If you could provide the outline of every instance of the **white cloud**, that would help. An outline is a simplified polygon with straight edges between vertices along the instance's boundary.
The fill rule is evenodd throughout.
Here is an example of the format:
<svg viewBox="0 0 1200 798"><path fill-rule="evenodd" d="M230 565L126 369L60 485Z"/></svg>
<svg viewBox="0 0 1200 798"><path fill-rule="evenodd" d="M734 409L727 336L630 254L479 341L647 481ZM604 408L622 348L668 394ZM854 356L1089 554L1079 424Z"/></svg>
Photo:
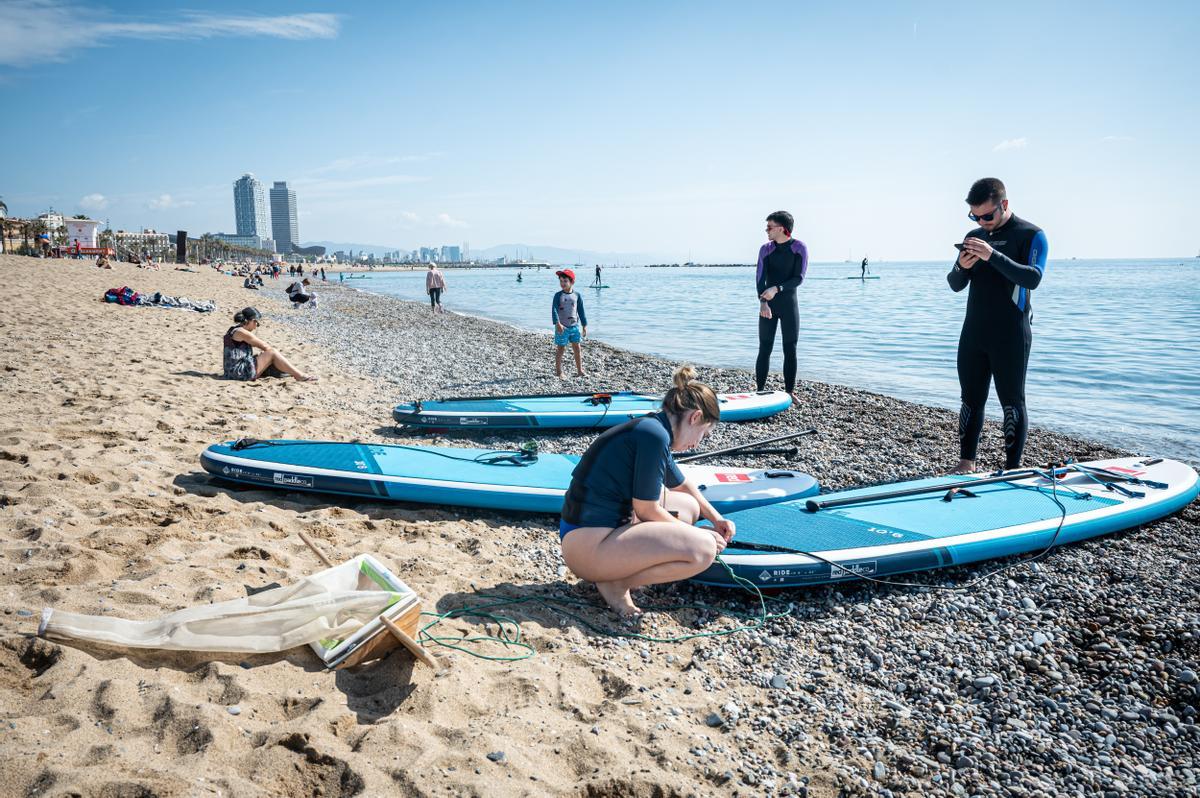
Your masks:
<svg viewBox="0 0 1200 798"><path fill-rule="evenodd" d="M421 226L428 227L441 227L464 228L469 226L465 221L457 219L446 213L439 213L432 217L424 217L412 211L401 211L398 215L401 222L405 227Z"/></svg>
<svg viewBox="0 0 1200 798"><path fill-rule="evenodd" d="M116 39L200 39L220 37L266 37L293 40L337 37L340 22L337 14L309 13L274 16L248 15L216 15L192 13L161 21L145 21L115 18L106 10L54 0L0 0L0 65L23 66L38 62L64 60L79 49L113 43Z"/></svg>
<svg viewBox="0 0 1200 798"><path fill-rule="evenodd" d="M169 194L164 193L152 199L147 202L147 208L151 210L161 210L186 207L189 207L195 204L193 201L179 200L174 198Z"/></svg>
<svg viewBox="0 0 1200 798"><path fill-rule="evenodd" d="M92 193L81 198L78 203L81 209L88 211L99 211L105 209L109 204L109 200L103 195L99 193Z"/></svg>
<svg viewBox="0 0 1200 798"><path fill-rule="evenodd" d="M316 175L334 172L343 172L369 168L379 168L404 163L414 163L425 162L437 157L442 153L433 153L413 154L397 156L378 156L362 155L339 158L334 160L329 163L311 170L311 174Z"/></svg>
<svg viewBox="0 0 1200 798"><path fill-rule="evenodd" d="M438 224L450 227L467 227L468 225L465 221L453 218L448 213L439 213L436 218Z"/></svg>
<svg viewBox="0 0 1200 798"><path fill-rule="evenodd" d="M1024 149L1028 144L1028 137L1020 137L1018 138L1004 140L994 146L992 151L997 152L1018 149Z"/></svg>

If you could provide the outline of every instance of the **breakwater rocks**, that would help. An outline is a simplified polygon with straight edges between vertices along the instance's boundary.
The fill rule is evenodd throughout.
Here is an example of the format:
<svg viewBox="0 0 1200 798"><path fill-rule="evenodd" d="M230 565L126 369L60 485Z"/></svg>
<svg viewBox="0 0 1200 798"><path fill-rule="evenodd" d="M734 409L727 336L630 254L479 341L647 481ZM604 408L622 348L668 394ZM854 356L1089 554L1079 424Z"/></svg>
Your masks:
<svg viewBox="0 0 1200 798"><path fill-rule="evenodd" d="M1200 511L1194 503L1180 514L1140 529L1057 550L1036 563L1001 561L905 577L906 588L855 583L770 596L770 606L784 614L755 630L676 646L572 633L542 655L581 651L625 684L615 710L650 714L655 736L689 735L686 759L659 763L665 771L695 773L697 793L785 795L1114 796L1200 794L1200 616L1194 572L1200 561ZM462 394L667 389L675 364L588 341L584 348L588 378L554 379L550 337L455 313L433 316L427 307L347 289L330 289L315 311L286 311L284 322L324 349L332 361L375 380L378 399L327 397L324 401L376 420L377 440L397 439L389 423L391 405L400 400ZM768 459L768 465L810 471L828 488L904 479L943 471L957 461L956 414L841 386L806 382L799 387L800 405L771 420L718 427L708 445L720 448L814 425L820 434L800 440L796 460ZM717 628L725 608L754 613L759 604L750 595L681 584L647 590L645 604L703 603L713 609L668 617L652 613L642 621L642 633ZM534 534L513 543L510 556L522 559L530 581L554 583L565 573L548 521L528 520ZM1112 448L1034 428L1026 456L1030 462L1115 455ZM701 377L718 390L746 390L752 382L748 371L699 367ZM595 435L587 431L538 436L541 450L580 452ZM461 435L483 447L511 447L528 437L517 433ZM999 467L1000 430L987 425L980 467ZM664 668L678 675L678 689L638 677ZM700 691L708 708L698 715L681 708L685 683L689 701ZM975 580L1004 566L1013 566L977 584ZM587 592L564 582L562 592Z"/></svg>

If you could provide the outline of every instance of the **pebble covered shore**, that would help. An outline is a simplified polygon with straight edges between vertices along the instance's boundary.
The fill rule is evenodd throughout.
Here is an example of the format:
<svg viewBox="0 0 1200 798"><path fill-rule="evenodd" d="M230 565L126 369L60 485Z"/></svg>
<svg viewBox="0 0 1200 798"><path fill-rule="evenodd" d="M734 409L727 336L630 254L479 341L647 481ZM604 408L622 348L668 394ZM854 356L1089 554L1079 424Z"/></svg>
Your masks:
<svg viewBox="0 0 1200 798"><path fill-rule="evenodd" d="M1195 503L1183 512L1143 528L1056 550L1037 563L1022 563L963 591L952 590L1012 561L986 563L906 578L941 590L854 584L780 594L791 611L758 630L682 647L587 635L580 644L636 686L639 663L685 661L709 696L708 734L697 734L688 760L668 766L694 768L699 794L996 795L1200 795L1200 615L1195 570L1200 564L1200 510ZM551 338L467 315L432 315L426 306L339 287L321 287L319 309L278 315L297 336L322 348L327 360L378 382L377 402L332 398L346 412L380 419L377 441L447 440L399 436L386 422L396 401L440 396L668 388L676 364L588 341L584 346L587 377L554 378ZM716 449L814 426L820 433L800 439L797 459L767 459L765 465L803 469L831 489L942 473L957 461L956 414L838 385L802 382L799 406L765 422L720 425L707 444ZM1027 463L1115 456L1117 450L1034 427L1026 452ZM530 581L568 580L548 520L544 534L513 544L509 555L524 561ZM749 612L758 607L752 596L675 584L646 591L646 605L695 602ZM745 391L753 383L749 371L698 367L700 377L719 391ZM530 437L516 433L458 433L455 443L504 449ZM594 433L538 435L541 451L582 452ZM1000 431L989 421L981 445L981 468L1000 467ZM819 757L833 762L821 784L809 783L805 767ZM661 731L673 720L669 698L655 693L644 697L665 707ZM652 614L642 623L644 633L663 621Z"/></svg>

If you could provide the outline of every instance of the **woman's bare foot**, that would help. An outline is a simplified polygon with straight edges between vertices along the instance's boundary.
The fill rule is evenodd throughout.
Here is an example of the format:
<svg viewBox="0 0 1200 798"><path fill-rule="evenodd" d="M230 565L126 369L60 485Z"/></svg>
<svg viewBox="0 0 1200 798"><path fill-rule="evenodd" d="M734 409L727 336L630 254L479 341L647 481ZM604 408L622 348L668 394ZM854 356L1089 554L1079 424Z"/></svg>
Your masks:
<svg viewBox="0 0 1200 798"><path fill-rule="evenodd" d="M974 473L975 469L975 460L959 460L959 464L949 473L952 475L962 475Z"/></svg>
<svg viewBox="0 0 1200 798"><path fill-rule="evenodd" d="M623 618L629 618L641 614L642 610L633 602L629 589L623 582L614 581L610 582L596 582L596 586L601 595L613 610Z"/></svg>
<svg viewBox="0 0 1200 798"><path fill-rule="evenodd" d="M299 382L306 382L317 381L321 378L315 375L303 375L297 376L294 379Z"/></svg>

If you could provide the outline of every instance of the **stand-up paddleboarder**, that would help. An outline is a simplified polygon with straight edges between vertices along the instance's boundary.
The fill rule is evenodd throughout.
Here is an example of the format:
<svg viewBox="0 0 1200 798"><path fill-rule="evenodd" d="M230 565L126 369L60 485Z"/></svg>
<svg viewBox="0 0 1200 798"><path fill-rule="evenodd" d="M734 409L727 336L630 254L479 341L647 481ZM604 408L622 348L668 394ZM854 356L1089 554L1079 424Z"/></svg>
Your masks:
<svg viewBox="0 0 1200 798"><path fill-rule="evenodd" d="M961 394L959 428L960 460L953 473L973 473L990 383L994 378L997 395L1002 407L1006 469L1019 468L1028 430L1025 396L1025 382L1032 337L1031 293L1040 283L1046 267L1048 246L1045 231L1011 213L1004 184L996 177L977 180L968 192L969 218L979 224L957 247L962 251L947 278L952 291L958 292L970 285L965 317L958 346L957 365Z"/></svg>
<svg viewBox="0 0 1200 798"><path fill-rule="evenodd" d="M794 398L797 369L796 347L798 339L798 303L796 291L805 277L808 258L805 243L792 238L794 217L786 211L777 211L768 215L766 230L769 241L761 247L758 255L756 287L759 299L759 348L756 364L756 390L762 391L766 383L777 327L783 327L783 372L786 391Z"/></svg>

